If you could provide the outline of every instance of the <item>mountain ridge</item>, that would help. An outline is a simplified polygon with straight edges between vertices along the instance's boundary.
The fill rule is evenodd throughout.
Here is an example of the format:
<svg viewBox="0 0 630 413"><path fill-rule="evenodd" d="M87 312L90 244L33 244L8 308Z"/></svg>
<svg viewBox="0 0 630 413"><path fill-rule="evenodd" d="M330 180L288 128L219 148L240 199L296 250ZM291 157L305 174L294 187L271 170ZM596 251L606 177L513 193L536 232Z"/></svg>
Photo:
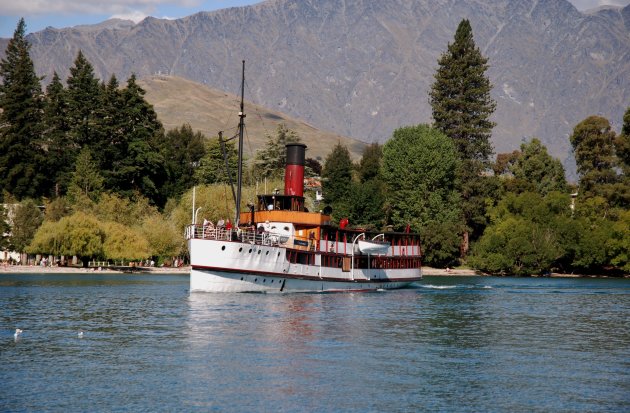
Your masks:
<svg viewBox="0 0 630 413"><path fill-rule="evenodd" d="M493 141L497 153L515 150L524 139L539 137L554 156L561 158L571 174L574 169L568 137L576 123L593 114L605 115L618 131L625 109L630 103L630 6L615 10L607 9L588 14L582 13L565 0L392 0L381 2L366 0L270 0L255 5L194 14L178 20L146 19L132 26L120 24L98 30L70 29L48 29L27 36L33 45L31 52L38 74L50 77L55 69L64 79L80 48L93 64L98 77L105 80L113 73L125 79L133 72L140 77L163 73L184 77L232 93L238 90L240 59L248 60L248 78L253 102L301 119L322 129L367 141L385 141L397 127L431 121L431 113L427 95L432 83L438 57L452 40L457 24L465 17L471 21L477 45L489 59L488 75L494 87L492 94L497 103Z"/></svg>

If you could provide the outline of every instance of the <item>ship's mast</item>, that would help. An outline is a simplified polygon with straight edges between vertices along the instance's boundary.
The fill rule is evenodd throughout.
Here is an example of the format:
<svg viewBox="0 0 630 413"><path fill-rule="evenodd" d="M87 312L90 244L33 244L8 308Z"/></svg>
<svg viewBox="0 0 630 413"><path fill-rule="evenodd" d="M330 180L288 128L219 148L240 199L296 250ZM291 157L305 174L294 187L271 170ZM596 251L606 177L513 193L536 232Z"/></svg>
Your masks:
<svg viewBox="0 0 630 413"><path fill-rule="evenodd" d="M246 116L244 112L244 98L245 76L245 59L242 62L242 73L241 96L240 110L239 115L240 119L239 128L238 157L237 189L236 200L236 216L234 221L236 226L238 227L240 218L241 190L242 189L243 145L244 125L245 127L244 119Z"/></svg>

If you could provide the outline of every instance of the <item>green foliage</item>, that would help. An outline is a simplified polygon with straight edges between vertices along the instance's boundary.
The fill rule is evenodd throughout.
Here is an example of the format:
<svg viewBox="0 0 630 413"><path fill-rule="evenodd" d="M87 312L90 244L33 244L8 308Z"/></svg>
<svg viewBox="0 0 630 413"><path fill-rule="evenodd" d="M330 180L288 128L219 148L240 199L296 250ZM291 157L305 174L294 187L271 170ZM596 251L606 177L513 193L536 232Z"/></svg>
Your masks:
<svg viewBox="0 0 630 413"><path fill-rule="evenodd" d="M168 257L172 257L180 255L184 249L185 239L184 241L183 231L178 231L173 222L166 219L161 215L156 213L147 216L142 220L141 232L148 243L148 248L151 256Z"/></svg>
<svg viewBox="0 0 630 413"><path fill-rule="evenodd" d="M610 257L610 262L611 264L627 273L630 273L630 210L620 211L618 219L612 224L608 238L606 240L607 247Z"/></svg>
<svg viewBox="0 0 630 413"><path fill-rule="evenodd" d="M322 190L325 203L333 208L333 213L336 221L342 218L348 213L347 202L352 185L352 176L353 166L348 148L338 143L326 158L322 172Z"/></svg>
<svg viewBox="0 0 630 413"><path fill-rule="evenodd" d="M383 158L383 146L377 143L373 143L365 148L360 162L359 163L358 168L359 180L363 183L373 179L379 178L382 156Z"/></svg>
<svg viewBox="0 0 630 413"><path fill-rule="evenodd" d="M226 170L225 159L219 138L213 138L206 141L205 148L205 153L199 162L199 166L194 173L194 182L202 185L218 183L230 183L228 172ZM236 176L238 168L238 153L234 141L224 143L228 160L229 172L232 176L232 180L236 185Z"/></svg>
<svg viewBox="0 0 630 413"><path fill-rule="evenodd" d="M363 183L352 183L350 193L347 199L347 210L337 211L339 217L347 217L349 221L350 225L363 228L370 230L379 230L386 225L386 215L384 210L385 198L385 191L384 184L377 180L373 179Z"/></svg>
<svg viewBox="0 0 630 413"><path fill-rule="evenodd" d="M168 131L162 144L160 150L165 163L168 179L162 188L162 196L164 199L173 198L179 198L183 193L194 185L196 181L195 177L198 167L204 163L202 160L206 154L206 150L204 145L205 137L201 132L194 132L189 124L185 124L178 128Z"/></svg>
<svg viewBox="0 0 630 413"><path fill-rule="evenodd" d="M26 24L21 18L13 36L9 41L4 57L0 63L0 76L3 82L0 86L0 188L14 195L17 199L32 198L47 191L49 180L45 170L45 159L41 141L43 105L41 87L29 54L30 46L25 37Z"/></svg>
<svg viewBox="0 0 630 413"><path fill-rule="evenodd" d="M296 132L291 130L284 124L279 124L276 132L276 136L267 135L267 143L265 147L257 152L254 161L254 175L269 178L282 178L286 162L286 144L291 143L299 143L300 139Z"/></svg>
<svg viewBox="0 0 630 413"><path fill-rule="evenodd" d="M563 167L560 161L552 157L547 153L547 149L538 139L534 138L528 143L522 143L519 155L509 169L513 175L514 179L523 183L521 187L527 188L531 191L544 195L554 191L563 192L567 192L567 185Z"/></svg>
<svg viewBox="0 0 630 413"><path fill-rule="evenodd" d="M18 204L13 210L12 225L10 244L10 249L20 252L23 252L30 243L35 233L43 222L43 215L36 203L30 199L26 199Z"/></svg>
<svg viewBox="0 0 630 413"><path fill-rule="evenodd" d="M163 129L152 106L144 98L145 91L138 86L132 74L121 94L121 107L118 113L121 125L121 141L111 146L112 150L105 164L101 164L106 188L130 198L139 193L159 205L163 205L166 200L161 198L159 191L163 184L166 176L162 155L154 148L163 134Z"/></svg>
<svg viewBox="0 0 630 413"><path fill-rule="evenodd" d="M80 50L74 62L74 66L70 68L70 75L66 81L67 85L68 110L67 115L74 143L80 148L87 146L91 147L97 140L98 135L96 128L98 120L96 115L101 99L101 91L98 80L95 76L93 67Z"/></svg>
<svg viewBox="0 0 630 413"><path fill-rule="evenodd" d="M390 140L383 147L382 177L387 186L387 201L389 205L392 223L396 229L404 229L409 223L416 232L432 222L445 223L457 222L460 213L459 206L459 196L455 189L455 172L460 164L453 143L443 133L426 125L397 129Z"/></svg>
<svg viewBox="0 0 630 413"><path fill-rule="evenodd" d="M521 194L508 193L495 208L490 209L491 223L478 242L474 244L472 253L468 261L471 266L480 270L495 274L522 275L540 274L550 271L554 263L565 254L565 247L562 243L561 235L565 229L570 213L570 198L566 195L551 192L546 198L538 194L525 192Z"/></svg>
<svg viewBox="0 0 630 413"><path fill-rule="evenodd" d="M462 220L464 228L461 249L462 255L467 254L469 231L473 231L472 238L476 238L482 232L485 225L484 215L489 183L495 183L482 175L489 166L489 158L493 151L490 140L492 129L495 124L489 120L497 105L490 96L491 84L485 73L488 68L488 59L484 57L476 46L473 37L472 29L468 20L464 19L460 23L455 34L454 42L448 45L447 51L439 57L435 80L430 92L430 101L435 127L453 140L461 161L458 168L457 180L461 201Z"/></svg>
<svg viewBox="0 0 630 413"><path fill-rule="evenodd" d="M131 199L112 193L106 193L101 196L99 202L94 204L86 211L94 216L102 222L113 222L128 226L133 226L138 225L147 217L157 213L156 207L150 205L148 199L141 196L135 196Z"/></svg>
<svg viewBox="0 0 630 413"><path fill-rule="evenodd" d="M8 215L6 210L3 204L0 204L0 251L8 250L9 244L9 235L11 228L8 222Z"/></svg>
<svg viewBox="0 0 630 413"><path fill-rule="evenodd" d="M105 233L103 244L103 255L109 259L116 260L130 260L135 261L147 258L150 254L149 244L145 237L140 232L121 224L112 221L101 224L101 227Z"/></svg>
<svg viewBox="0 0 630 413"><path fill-rule="evenodd" d="M570 139L576 159L578 173L580 174L579 193L581 198L587 198L600 195L615 205L626 205L630 198L625 199L629 191L625 189L620 200L619 186L620 180L615 169L619 164L615 152L615 134L607 120L599 116L590 116L578 124L574 129Z"/></svg>
<svg viewBox="0 0 630 413"><path fill-rule="evenodd" d="M67 199L63 197L59 197L52 200L45 205L45 220L55 222L68 215L71 213L71 207Z"/></svg>
<svg viewBox="0 0 630 413"><path fill-rule="evenodd" d="M102 192L104 183L104 179L101 174L99 169L93 160L90 149L86 147L81 150L76 160L75 170L72 175L68 190L68 196L70 200L75 202L83 197L93 201L97 200Z"/></svg>
<svg viewBox="0 0 630 413"><path fill-rule="evenodd" d="M448 45L448 49L438 60L438 67L430 93L430 100L435 127L440 130L454 141L458 152L462 159L473 160L485 164L492 152L492 147L490 142L491 132L495 124L489 120L497 105L490 96L491 84L485 73L488 68L488 59L484 57L476 46L473 37L472 29L468 20L464 19L460 23L457 29L453 43Z"/></svg>
<svg viewBox="0 0 630 413"><path fill-rule="evenodd" d="M31 244L26 251L30 253L40 253L56 255L75 256L79 257L86 267L89 259L103 257L103 246L105 239L105 232L96 217L81 212L77 212L56 222L46 221L37 232Z"/></svg>

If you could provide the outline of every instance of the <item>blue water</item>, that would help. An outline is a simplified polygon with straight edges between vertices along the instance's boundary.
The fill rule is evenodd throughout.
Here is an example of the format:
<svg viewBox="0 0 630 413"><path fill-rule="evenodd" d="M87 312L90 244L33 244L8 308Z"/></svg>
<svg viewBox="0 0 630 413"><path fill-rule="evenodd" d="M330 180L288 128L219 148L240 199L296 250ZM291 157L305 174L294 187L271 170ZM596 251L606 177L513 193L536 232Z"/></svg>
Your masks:
<svg viewBox="0 0 630 413"><path fill-rule="evenodd" d="M430 411L481 412L630 412L630 280L598 279L531 279L525 278L429 277L412 289L371 293L303 294L189 294L187 276L159 275L56 275L0 275L0 411L92 411L341 412L405 412ZM12 337L16 327L25 330L17 341Z"/></svg>

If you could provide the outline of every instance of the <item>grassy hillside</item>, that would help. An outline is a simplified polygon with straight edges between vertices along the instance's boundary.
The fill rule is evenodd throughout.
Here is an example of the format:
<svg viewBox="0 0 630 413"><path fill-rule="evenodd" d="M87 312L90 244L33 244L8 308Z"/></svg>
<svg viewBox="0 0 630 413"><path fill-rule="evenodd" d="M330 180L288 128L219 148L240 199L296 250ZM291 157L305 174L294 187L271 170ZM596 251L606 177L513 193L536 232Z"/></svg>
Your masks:
<svg viewBox="0 0 630 413"><path fill-rule="evenodd" d="M194 130L198 130L208 137L216 136L218 131L224 131L224 136L229 137L237 133L238 117L240 98L236 96L178 77L157 75L142 79L139 83L146 91L146 98L154 107L166 130L173 129L189 122ZM357 140L317 129L302 121L294 119L282 113L273 111L246 101L245 105L246 121L246 134L244 143L245 155L251 159L257 150L267 142L266 134L275 136L277 126L283 122L288 128L297 132L303 142L308 146L307 157L325 159L337 142L347 146L354 160L358 160L367 144Z"/></svg>

